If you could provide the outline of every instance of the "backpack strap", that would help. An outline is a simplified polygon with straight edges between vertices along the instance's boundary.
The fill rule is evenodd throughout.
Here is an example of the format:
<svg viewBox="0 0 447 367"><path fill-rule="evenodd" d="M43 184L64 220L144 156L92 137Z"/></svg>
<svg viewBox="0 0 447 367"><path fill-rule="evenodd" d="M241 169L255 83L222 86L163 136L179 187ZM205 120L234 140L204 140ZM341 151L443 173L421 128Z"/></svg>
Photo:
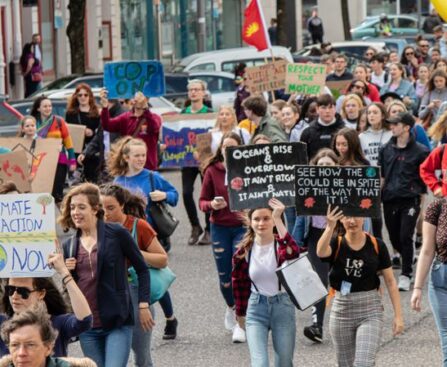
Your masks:
<svg viewBox="0 0 447 367"><path fill-rule="evenodd" d="M336 260L339 254L339 253L341 246L342 240L342 236L338 236L337 239L337 248L334 256L334 260Z"/></svg>
<svg viewBox="0 0 447 367"><path fill-rule="evenodd" d="M379 247L378 242L376 237L370 234L366 233L365 233L370 239L373 245L375 251L378 256L379 253Z"/></svg>
<svg viewBox="0 0 447 367"><path fill-rule="evenodd" d="M135 217L134 220L132 227L132 229L131 233L132 237L138 245L138 235L137 224L139 219Z"/></svg>

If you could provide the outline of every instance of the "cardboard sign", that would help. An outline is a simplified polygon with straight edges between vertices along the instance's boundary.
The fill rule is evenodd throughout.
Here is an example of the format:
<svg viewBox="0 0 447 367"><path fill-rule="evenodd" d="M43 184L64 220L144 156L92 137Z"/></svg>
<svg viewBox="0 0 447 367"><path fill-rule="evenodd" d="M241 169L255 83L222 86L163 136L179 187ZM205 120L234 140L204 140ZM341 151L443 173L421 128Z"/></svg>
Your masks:
<svg viewBox="0 0 447 367"><path fill-rule="evenodd" d="M74 150L76 154L82 153L84 147L85 135L86 126L85 125L73 124L67 124L73 144Z"/></svg>
<svg viewBox="0 0 447 367"><path fill-rule="evenodd" d="M208 132L207 133L199 134L196 135L196 149L199 156L199 161L202 163L213 155L211 147L212 139L212 134Z"/></svg>
<svg viewBox="0 0 447 367"><path fill-rule="evenodd" d="M29 178L30 174L27 157L25 151L22 150L4 154L0 154L0 185L8 181L14 182L20 192L22 193L31 192L31 186Z"/></svg>
<svg viewBox="0 0 447 367"><path fill-rule="evenodd" d="M159 61L151 60L149 61L134 61L112 62L104 64L104 86L108 92L108 98L112 99L121 98L133 98L136 92L140 91L147 97L152 97L163 96L165 93L165 82L163 66Z"/></svg>
<svg viewBox="0 0 447 367"><path fill-rule="evenodd" d="M367 217L380 217L381 213L380 198L381 191L380 184L380 168L371 166L336 167L320 166L297 166L295 175L296 179L296 207L297 215L326 215L329 203L332 207L338 206L346 216Z"/></svg>
<svg viewBox="0 0 447 367"><path fill-rule="evenodd" d="M306 144L298 142L296 143L284 143L252 145L248 146L230 147L226 148L227 175L230 205L230 210L235 211L247 209L268 207L268 201L273 197L277 198L286 206L295 206L295 191L294 187L295 177L295 165L307 163L307 155Z"/></svg>
<svg viewBox="0 0 447 367"><path fill-rule="evenodd" d="M286 93L293 93L311 95L320 95L323 91L326 81L326 66L322 64L302 63L296 63L292 64L288 64L286 71Z"/></svg>
<svg viewBox="0 0 447 367"><path fill-rule="evenodd" d="M49 277L53 275L54 271L48 267L47 260L49 254L55 251L56 230L55 225L55 206L53 197L48 194L19 194L15 195L0 195L0 278L19 277Z"/></svg>
<svg viewBox="0 0 447 367"><path fill-rule="evenodd" d="M34 150L32 146L33 140L22 138L0 138L0 146L6 147L15 152L18 151L25 151L28 162L28 165L31 178L31 191L34 193L39 193L52 192L53 184L60 152L61 150L61 139L50 138L46 139L36 139Z"/></svg>
<svg viewBox="0 0 447 367"><path fill-rule="evenodd" d="M348 86L352 81L352 78L351 80L335 81L328 81L326 82L326 86L330 89L334 99L336 99L341 95L345 94L346 90Z"/></svg>
<svg viewBox="0 0 447 367"><path fill-rule="evenodd" d="M285 82L287 61L282 59L277 61L258 66L250 67L245 68L245 83L251 93L268 91L272 91L285 88Z"/></svg>
<svg viewBox="0 0 447 367"><path fill-rule="evenodd" d="M215 126L217 115L216 113L208 113L206 114L182 114L163 117L162 140L166 146L166 150L162 154L162 162L161 167L167 168L184 167L197 167L199 164L193 155L197 148L197 135L205 133L211 128Z"/></svg>

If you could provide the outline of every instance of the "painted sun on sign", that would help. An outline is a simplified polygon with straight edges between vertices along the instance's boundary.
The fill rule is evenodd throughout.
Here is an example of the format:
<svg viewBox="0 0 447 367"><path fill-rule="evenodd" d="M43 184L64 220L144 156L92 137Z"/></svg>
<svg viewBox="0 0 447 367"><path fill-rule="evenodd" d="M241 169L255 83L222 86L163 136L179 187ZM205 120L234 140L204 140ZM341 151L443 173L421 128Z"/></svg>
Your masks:
<svg viewBox="0 0 447 367"><path fill-rule="evenodd" d="M246 35L247 37L251 37L253 35L257 32L259 31L260 27L258 23L256 22L252 22L246 29Z"/></svg>

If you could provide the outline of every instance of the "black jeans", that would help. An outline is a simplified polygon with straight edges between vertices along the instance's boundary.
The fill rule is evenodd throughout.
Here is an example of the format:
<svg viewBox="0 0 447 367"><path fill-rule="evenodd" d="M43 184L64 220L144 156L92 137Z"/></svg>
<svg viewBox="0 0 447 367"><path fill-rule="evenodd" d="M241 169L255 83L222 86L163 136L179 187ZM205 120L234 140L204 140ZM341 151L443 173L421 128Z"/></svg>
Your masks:
<svg viewBox="0 0 447 367"><path fill-rule="evenodd" d="M315 44L319 44L323 43L323 36L322 34L312 33L311 35L312 39L312 43Z"/></svg>
<svg viewBox="0 0 447 367"><path fill-rule="evenodd" d="M308 246L308 257L315 271L316 271L324 285L327 287L328 285L328 277L330 268L329 263L324 262L318 257L316 252L318 240L319 240L324 230L316 228L310 226L309 231L308 237L306 243L307 248ZM312 315L313 323L318 325L321 329L323 326L324 317L326 305L326 299L323 299L312 307Z"/></svg>
<svg viewBox="0 0 447 367"><path fill-rule="evenodd" d="M190 222L191 226L200 226L200 222L198 218L197 210L193 195L194 191L194 185L196 178L200 175L202 181L202 176L198 167L182 167L181 171L182 183L182 193L184 205ZM207 212L205 216L206 224L206 229L208 232L210 227L209 220L209 215Z"/></svg>
<svg viewBox="0 0 447 367"><path fill-rule="evenodd" d="M54 198L56 203L58 203L62 202L64 196L63 192L65 183L67 177L68 167L66 164L62 164L58 163L54 179L52 194Z"/></svg>
<svg viewBox="0 0 447 367"><path fill-rule="evenodd" d="M384 210L384 214L385 222L393 248L400 253L402 260L402 275L411 276L412 272L414 249L413 237L416 224L420 210L420 197L411 199L403 198L397 201L387 202L383 202Z"/></svg>

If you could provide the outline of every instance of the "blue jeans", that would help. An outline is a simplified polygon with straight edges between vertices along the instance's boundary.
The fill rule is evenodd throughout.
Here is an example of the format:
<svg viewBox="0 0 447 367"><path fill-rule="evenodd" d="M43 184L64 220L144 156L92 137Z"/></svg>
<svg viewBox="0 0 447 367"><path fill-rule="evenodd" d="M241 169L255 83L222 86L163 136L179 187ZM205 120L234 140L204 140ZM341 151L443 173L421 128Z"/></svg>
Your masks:
<svg viewBox="0 0 447 367"><path fill-rule="evenodd" d="M97 367L126 367L128 360L130 351L132 336L132 331L133 327L128 325L106 331L101 328L92 329L83 333L79 337L82 351L85 356L92 359L97 365Z"/></svg>
<svg viewBox="0 0 447 367"><path fill-rule="evenodd" d="M139 367L152 367L153 365L151 354L151 341L152 331L147 332L142 329L139 318L138 286L130 284L130 292L134 311L135 325L133 326L132 343L132 348L134 360L134 366ZM152 305L150 309L153 319L154 317L154 307Z"/></svg>
<svg viewBox="0 0 447 367"><path fill-rule="evenodd" d="M281 293L272 297L267 297L256 293L252 293L249 299L246 317L246 333L251 359L251 365L254 367L269 367L268 348L268 334L270 329L272 332L272 339L275 356L275 367L293 367L293 355L294 351L296 334L295 319L295 307L286 293Z"/></svg>
<svg viewBox="0 0 447 367"><path fill-rule="evenodd" d="M213 253L219 277L220 285L220 290L228 307L234 307L234 302L231 277L232 269L232 258L236 248L236 246L241 240L246 230L243 226L231 227L223 226L211 223L211 230L210 232L211 236Z"/></svg>
<svg viewBox="0 0 447 367"><path fill-rule="evenodd" d="M443 356L443 366L447 367L447 307L446 309L447 301L447 265L437 260L434 260L431 270L428 292L431 307L440 337Z"/></svg>

